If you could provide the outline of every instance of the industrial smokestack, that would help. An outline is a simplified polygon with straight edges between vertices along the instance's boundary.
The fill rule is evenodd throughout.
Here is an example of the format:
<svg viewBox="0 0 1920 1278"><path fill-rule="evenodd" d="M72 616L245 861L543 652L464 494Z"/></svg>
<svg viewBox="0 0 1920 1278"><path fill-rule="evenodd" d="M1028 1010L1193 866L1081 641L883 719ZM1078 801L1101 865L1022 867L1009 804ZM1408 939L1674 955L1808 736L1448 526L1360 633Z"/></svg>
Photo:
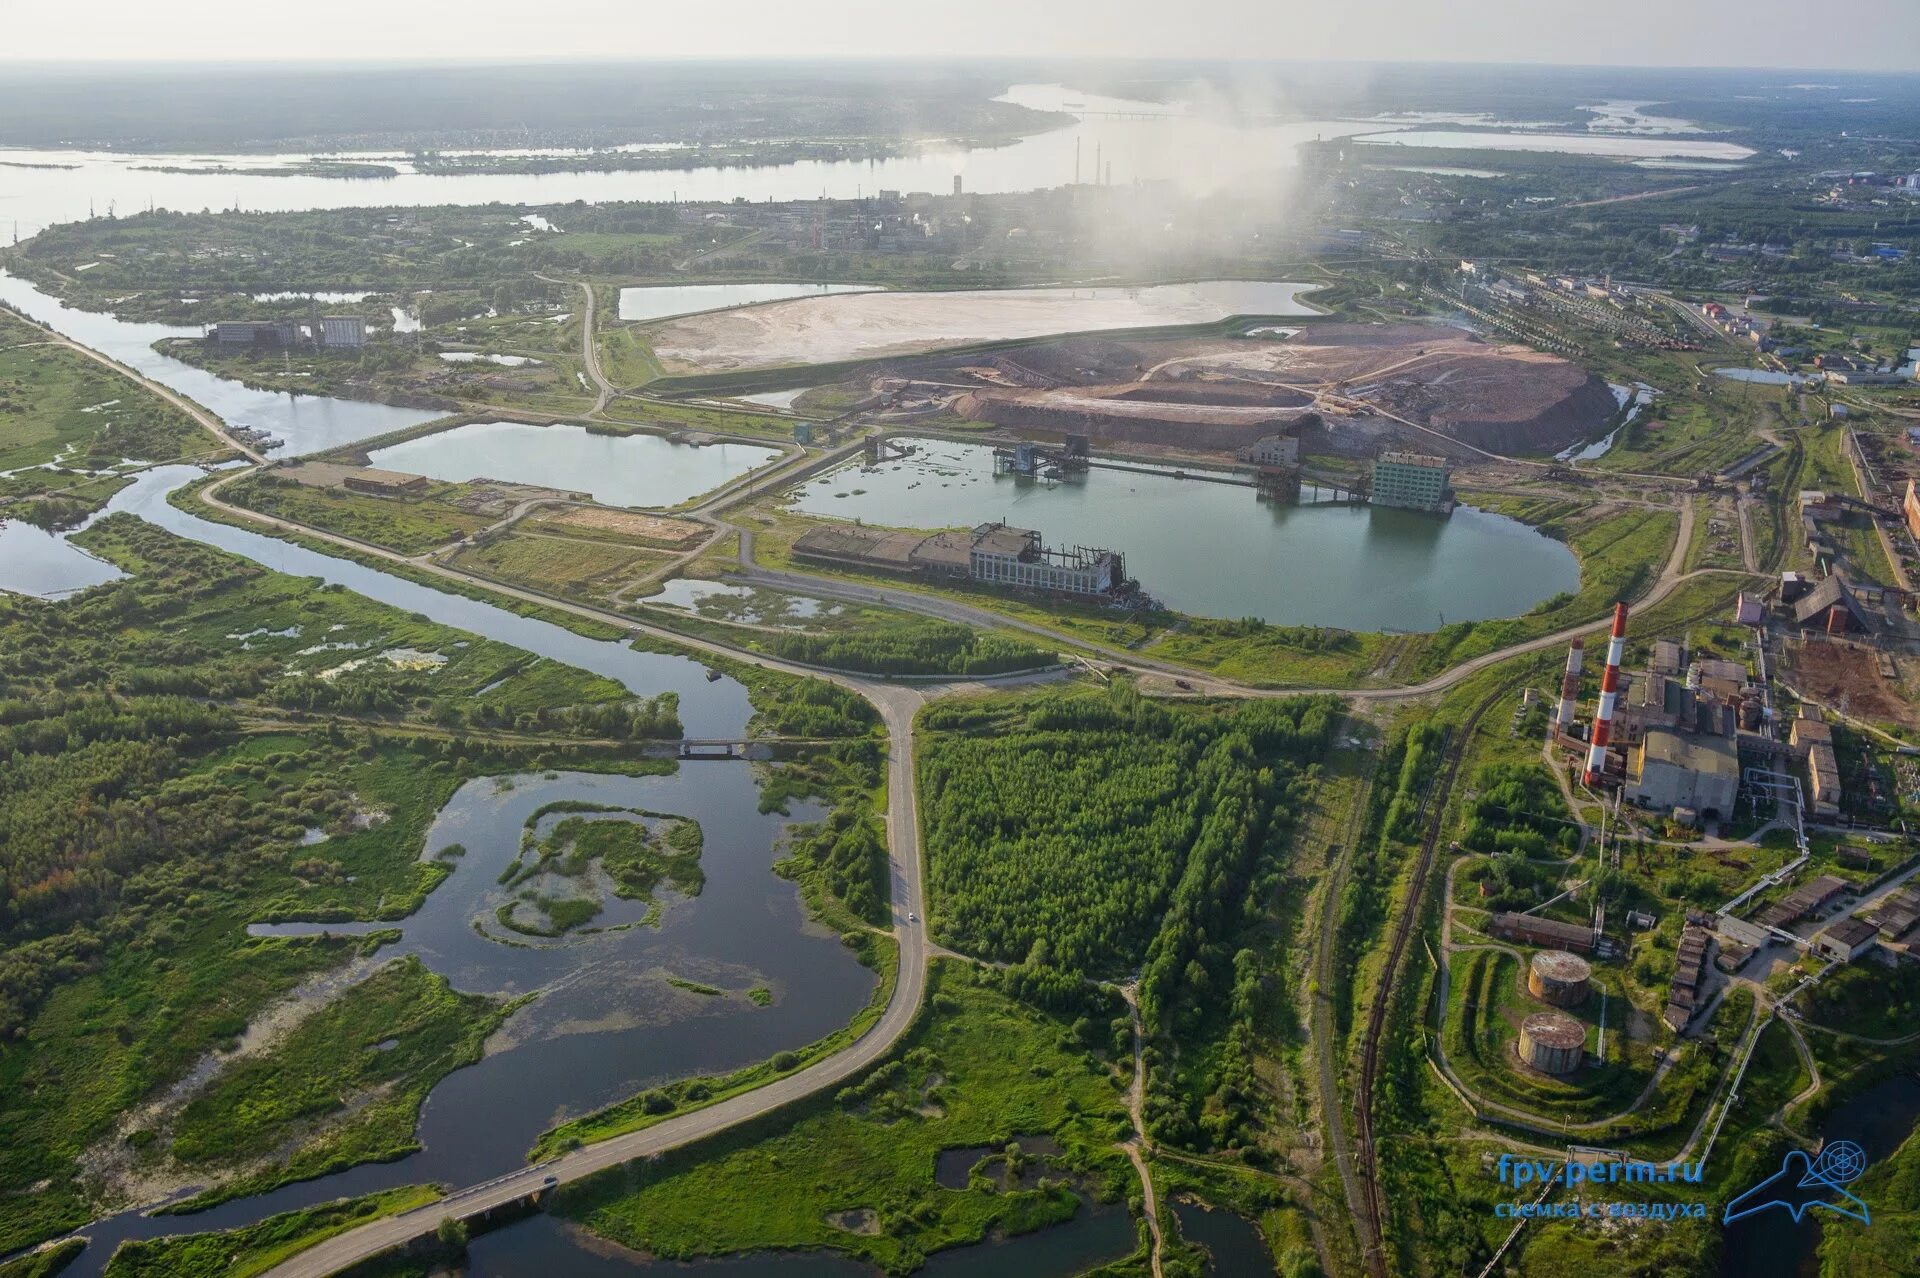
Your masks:
<svg viewBox="0 0 1920 1278"><path fill-rule="evenodd" d="M1556 722L1561 731L1569 731L1574 724L1583 663L1584 648L1583 639L1575 638L1570 643Z"/></svg>
<svg viewBox="0 0 1920 1278"><path fill-rule="evenodd" d="M1628 607L1623 601L1616 605L1598 709L1584 775L1584 783L1590 787L1598 785L1603 776L1611 723L1617 701L1620 665L1623 659Z"/></svg>

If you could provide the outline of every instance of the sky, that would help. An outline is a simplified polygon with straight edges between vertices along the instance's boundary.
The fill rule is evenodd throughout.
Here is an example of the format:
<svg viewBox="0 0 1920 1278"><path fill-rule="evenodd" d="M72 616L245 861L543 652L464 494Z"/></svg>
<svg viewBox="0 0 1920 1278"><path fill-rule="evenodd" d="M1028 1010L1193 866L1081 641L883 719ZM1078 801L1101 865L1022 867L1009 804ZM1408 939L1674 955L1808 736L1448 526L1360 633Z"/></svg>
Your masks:
<svg viewBox="0 0 1920 1278"><path fill-rule="evenodd" d="M1920 64L1920 23L1916 0L1567 0L969 0L964 3L906 0L323 0L316 4L264 4L257 0L95 0L61 4L7 0L0 4L0 62L101 60L384 59L404 60L540 58L1062 56L1292 60L1539 62L1597 65L1731 66L1909 70Z"/></svg>

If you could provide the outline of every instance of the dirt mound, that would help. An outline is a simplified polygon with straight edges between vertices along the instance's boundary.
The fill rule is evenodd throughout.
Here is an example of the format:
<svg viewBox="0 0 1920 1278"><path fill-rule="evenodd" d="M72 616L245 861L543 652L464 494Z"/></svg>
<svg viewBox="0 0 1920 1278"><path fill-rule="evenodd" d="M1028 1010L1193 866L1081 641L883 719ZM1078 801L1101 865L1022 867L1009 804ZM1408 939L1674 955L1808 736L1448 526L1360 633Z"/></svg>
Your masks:
<svg viewBox="0 0 1920 1278"><path fill-rule="evenodd" d="M1056 391L1009 391L985 389L963 393L952 403L955 411L966 418L1025 430L1084 434L1099 440L1180 448L1193 451L1231 453L1285 427L1308 412L1304 408L1275 409L1260 405L1217 405L1128 400L1082 392Z"/></svg>

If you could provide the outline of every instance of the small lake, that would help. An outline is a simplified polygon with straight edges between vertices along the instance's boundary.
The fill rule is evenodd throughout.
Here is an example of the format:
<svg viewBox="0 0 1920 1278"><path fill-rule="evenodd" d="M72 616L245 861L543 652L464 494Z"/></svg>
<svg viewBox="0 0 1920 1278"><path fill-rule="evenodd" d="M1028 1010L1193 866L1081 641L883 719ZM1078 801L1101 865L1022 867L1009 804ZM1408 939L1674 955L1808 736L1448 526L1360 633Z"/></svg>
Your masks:
<svg viewBox="0 0 1920 1278"><path fill-rule="evenodd" d="M755 624L778 623L789 620L836 616L844 606L810 596L694 578L676 577L665 582L657 592L639 600L646 604L690 610L703 615Z"/></svg>
<svg viewBox="0 0 1920 1278"><path fill-rule="evenodd" d="M1810 379L1804 375L1768 369L1734 368L1720 368L1714 370L1714 375L1724 379L1755 384L1800 387Z"/></svg>
<svg viewBox="0 0 1920 1278"><path fill-rule="evenodd" d="M680 444L654 434L611 435L594 432L575 424L542 425L499 421L468 424L376 450L369 455L373 465L453 482L488 478L589 493L602 504L631 507L669 507L704 493L781 456L779 450L742 443Z"/></svg>
<svg viewBox="0 0 1920 1278"><path fill-rule="evenodd" d="M1562 591L1578 590L1578 564L1569 548L1510 518L1462 506L1449 518L1393 508L1263 504L1248 487L1097 468L1083 477L1055 484L994 474L989 446L915 438L916 455L869 471L852 464L817 478L798 489L792 504L803 512L896 527L942 528L998 521L1040 530L1048 545L1104 547L1120 551L1144 590L1168 607L1194 615L1370 630L1430 630L1442 623L1516 615Z"/></svg>
<svg viewBox="0 0 1920 1278"><path fill-rule="evenodd" d="M170 338L200 338L200 329L121 321L112 316L68 307L21 279L0 272L0 301L205 406L229 425L259 428L285 442L275 456L293 456L322 451L430 420L436 413L375 403L252 389L154 351L154 342Z"/></svg>
<svg viewBox="0 0 1920 1278"><path fill-rule="evenodd" d="M1173 1205L1182 1238L1207 1250L1209 1257L1209 1274L1222 1278L1251 1278L1255 1275L1272 1275L1275 1271L1271 1254L1257 1228L1242 1216L1225 1209L1210 1209L1198 1203L1180 1201Z"/></svg>
<svg viewBox="0 0 1920 1278"><path fill-rule="evenodd" d="M530 365L539 365L542 361L533 357L468 351L440 352L439 358L446 362L459 364L483 362L505 367L518 367Z"/></svg>
<svg viewBox="0 0 1920 1278"><path fill-rule="evenodd" d="M624 321L644 321L737 306L833 294L878 291L878 286L850 284L770 283L640 286L621 288L619 298L619 318Z"/></svg>
<svg viewBox="0 0 1920 1278"><path fill-rule="evenodd" d="M70 543L65 537L19 520L0 520L0 590L47 599L59 598L125 576L117 567Z"/></svg>
<svg viewBox="0 0 1920 1278"><path fill-rule="evenodd" d="M1850 1220L1812 1211L1800 1224L1778 1211L1758 1213L1724 1229L1720 1278L1799 1278L1818 1273L1817 1246L1825 1221L1831 1219L1840 1228L1860 1228ZM1880 1082L1833 1109L1818 1133L1827 1141L1850 1140L1861 1146L1871 1164L1885 1159L1913 1134L1920 1117L1920 1078L1903 1073Z"/></svg>

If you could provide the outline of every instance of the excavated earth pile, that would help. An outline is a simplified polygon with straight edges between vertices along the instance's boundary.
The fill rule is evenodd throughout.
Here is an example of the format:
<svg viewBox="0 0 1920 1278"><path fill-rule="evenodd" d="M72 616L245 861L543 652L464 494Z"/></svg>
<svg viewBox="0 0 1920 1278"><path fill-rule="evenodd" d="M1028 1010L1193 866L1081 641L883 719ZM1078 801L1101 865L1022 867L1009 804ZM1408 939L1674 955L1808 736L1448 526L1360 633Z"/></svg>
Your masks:
<svg viewBox="0 0 1920 1278"><path fill-rule="evenodd" d="M1435 432L1470 448L1511 455L1553 452L1592 436L1617 409L1606 383L1570 361L1518 346L1489 344L1462 330L1424 325L1309 324L1291 339L1077 339L1038 343L1009 352L896 363L890 370L919 390L946 395L958 415L1017 428L1087 434L1093 437L1205 452L1230 452L1289 424L1311 407L1322 412L1337 449L1343 432L1363 437L1371 449L1382 436L1432 450Z"/></svg>

